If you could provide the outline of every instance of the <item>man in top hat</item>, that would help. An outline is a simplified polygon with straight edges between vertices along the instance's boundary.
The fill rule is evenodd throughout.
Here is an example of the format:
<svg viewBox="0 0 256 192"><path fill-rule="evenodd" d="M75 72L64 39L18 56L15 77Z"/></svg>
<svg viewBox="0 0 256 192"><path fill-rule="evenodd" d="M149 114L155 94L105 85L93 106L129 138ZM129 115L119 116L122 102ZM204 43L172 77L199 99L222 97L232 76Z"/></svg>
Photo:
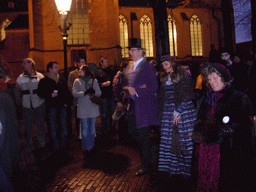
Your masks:
<svg viewBox="0 0 256 192"><path fill-rule="evenodd" d="M154 92L156 92L158 87L156 73L154 66L150 65L144 56L146 51L141 47L141 39L132 39L130 42L129 53L133 61L127 74L127 85L122 88L129 92L129 98L130 105L127 117L128 131L132 137L136 139L139 144L141 148L141 155L142 161L140 170L135 174L138 176L145 175L143 174L147 173L154 157L151 153L150 136L150 125L159 125L157 117L157 104L156 99L153 95Z"/></svg>

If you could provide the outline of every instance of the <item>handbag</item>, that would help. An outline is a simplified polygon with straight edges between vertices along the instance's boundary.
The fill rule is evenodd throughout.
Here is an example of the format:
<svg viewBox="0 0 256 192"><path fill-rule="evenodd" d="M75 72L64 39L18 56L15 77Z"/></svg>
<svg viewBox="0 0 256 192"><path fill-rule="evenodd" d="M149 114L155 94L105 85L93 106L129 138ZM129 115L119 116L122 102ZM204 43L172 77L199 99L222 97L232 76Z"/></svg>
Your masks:
<svg viewBox="0 0 256 192"><path fill-rule="evenodd" d="M95 96L95 94L91 94L90 96L90 100L94 103L100 105L102 103L102 99L99 97Z"/></svg>
<svg viewBox="0 0 256 192"><path fill-rule="evenodd" d="M93 92L91 90L90 96L90 100L94 103L100 105L102 103L102 99L101 98L96 96L95 93L94 89ZM93 85L94 81L93 79L92 86L90 89L93 89Z"/></svg>

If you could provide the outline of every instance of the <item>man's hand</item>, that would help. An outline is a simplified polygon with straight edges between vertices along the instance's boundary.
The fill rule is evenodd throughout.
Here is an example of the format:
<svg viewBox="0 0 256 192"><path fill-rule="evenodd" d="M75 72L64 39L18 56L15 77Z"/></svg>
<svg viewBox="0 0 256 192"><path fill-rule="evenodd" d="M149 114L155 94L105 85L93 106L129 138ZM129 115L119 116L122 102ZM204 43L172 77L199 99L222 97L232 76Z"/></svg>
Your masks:
<svg viewBox="0 0 256 192"><path fill-rule="evenodd" d="M179 115L178 117L174 117L173 119L173 123L174 125L178 125L178 123L181 119L181 117Z"/></svg>
<svg viewBox="0 0 256 192"><path fill-rule="evenodd" d="M128 90L130 95L135 95L136 93L136 91L134 87L126 86L122 88Z"/></svg>
<svg viewBox="0 0 256 192"><path fill-rule="evenodd" d="M117 102L117 107L120 108L123 106L121 102Z"/></svg>
<svg viewBox="0 0 256 192"><path fill-rule="evenodd" d="M140 86L140 88L147 88L146 84L142 84L144 85Z"/></svg>
<svg viewBox="0 0 256 192"><path fill-rule="evenodd" d="M52 99L53 98L58 96L58 93L57 92L53 92L51 95Z"/></svg>
<svg viewBox="0 0 256 192"><path fill-rule="evenodd" d="M107 82L102 83L103 88L104 87L108 87L110 85L110 81L105 81Z"/></svg>

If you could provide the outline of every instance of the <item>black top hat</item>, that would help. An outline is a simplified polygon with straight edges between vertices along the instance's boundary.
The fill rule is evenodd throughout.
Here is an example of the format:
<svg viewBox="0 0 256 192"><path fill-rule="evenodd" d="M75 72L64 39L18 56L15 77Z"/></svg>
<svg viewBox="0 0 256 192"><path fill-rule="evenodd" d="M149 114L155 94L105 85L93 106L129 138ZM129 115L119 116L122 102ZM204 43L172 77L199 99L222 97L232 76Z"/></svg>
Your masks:
<svg viewBox="0 0 256 192"><path fill-rule="evenodd" d="M137 38L131 38L133 39L129 39L129 47L126 47L130 49L131 48L136 48L140 49L145 50L145 49L141 47L141 39Z"/></svg>

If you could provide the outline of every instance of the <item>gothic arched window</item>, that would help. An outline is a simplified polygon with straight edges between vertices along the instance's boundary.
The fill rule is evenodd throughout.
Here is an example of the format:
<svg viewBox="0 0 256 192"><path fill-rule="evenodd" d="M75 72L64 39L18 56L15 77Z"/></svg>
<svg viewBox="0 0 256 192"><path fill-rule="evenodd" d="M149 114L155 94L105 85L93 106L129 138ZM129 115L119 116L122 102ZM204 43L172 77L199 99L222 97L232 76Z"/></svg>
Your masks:
<svg viewBox="0 0 256 192"><path fill-rule="evenodd" d="M190 21L190 27L191 43L191 48L192 56L203 56L202 43L202 39L201 26L199 18L195 15L193 15Z"/></svg>
<svg viewBox="0 0 256 192"><path fill-rule="evenodd" d="M6 19L1 25L1 31L0 35L1 33L0 40L0 41L4 40L6 37L6 35L5 28L11 24L11 21L8 19Z"/></svg>
<svg viewBox="0 0 256 192"><path fill-rule="evenodd" d="M121 15L119 16L119 20L120 36L120 45L122 48L122 57L125 58L129 57L129 49L127 47L129 46L128 37L128 29L127 20L123 17L125 16Z"/></svg>
<svg viewBox="0 0 256 192"><path fill-rule="evenodd" d="M176 24L174 19L169 15L167 21L168 19L168 23L169 37L170 53L171 56L176 56L178 55L177 48L177 37Z"/></svg>
<svg viewBox="0 0 256 192"><path fill-rule="evenodd" d="M142 47L146 49L146 57L154 57L153 50L153 43L152 28L152 24L150 18L146 15L144 15L140 20L140 35L142 43Z"/></svg>
<svg viewBox="0 0 256 192"><path fill-rule="evenodd" d="M73 0L72 3L70 12L67 19L67 23L72 23L72 25L68 31L67 33L68 33L67 43L70 45L81 45L88 44L89 42L89 23L87 7L88 7L87 2L88 1L82 0Z"/></svg>

